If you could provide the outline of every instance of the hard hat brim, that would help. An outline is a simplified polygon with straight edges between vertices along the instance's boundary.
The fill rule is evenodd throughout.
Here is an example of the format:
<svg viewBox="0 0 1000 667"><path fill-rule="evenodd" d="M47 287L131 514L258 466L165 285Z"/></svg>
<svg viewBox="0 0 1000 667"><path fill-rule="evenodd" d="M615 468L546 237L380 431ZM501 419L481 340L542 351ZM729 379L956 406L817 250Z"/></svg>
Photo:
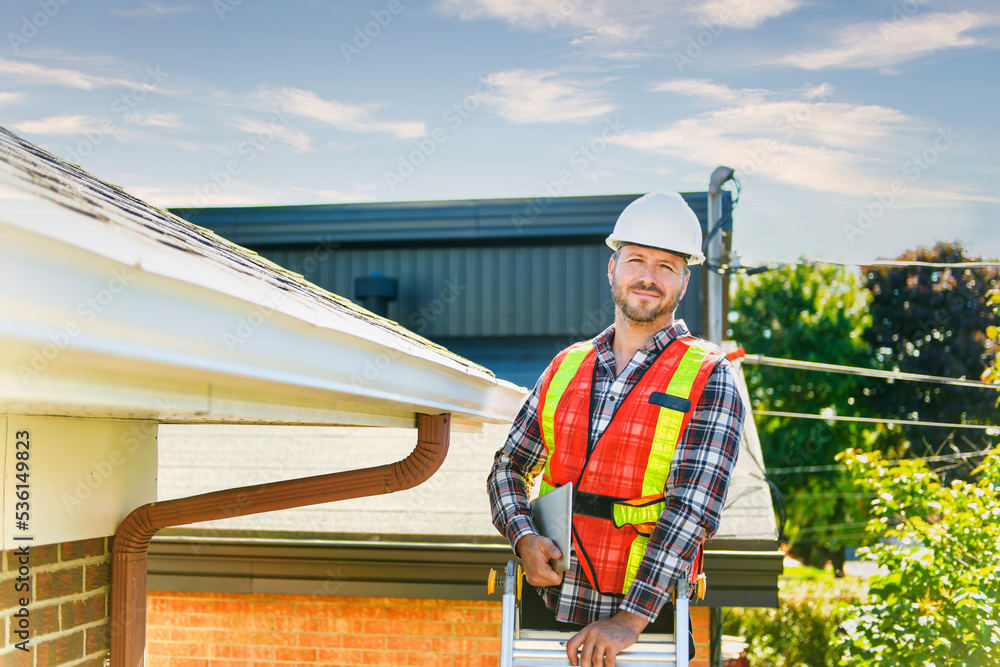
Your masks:
<svg viewBox="0 0 1000 667"><path fill-rule="evenodd" d="M619 239L612 235L606 238L606 243L613 251L617 251L622 245L634 245L662 250L686 258L686 264L690 266L702 264L706 261L706 257L702 254L691 254L667 248L628 241L623 239Z"/></svg>

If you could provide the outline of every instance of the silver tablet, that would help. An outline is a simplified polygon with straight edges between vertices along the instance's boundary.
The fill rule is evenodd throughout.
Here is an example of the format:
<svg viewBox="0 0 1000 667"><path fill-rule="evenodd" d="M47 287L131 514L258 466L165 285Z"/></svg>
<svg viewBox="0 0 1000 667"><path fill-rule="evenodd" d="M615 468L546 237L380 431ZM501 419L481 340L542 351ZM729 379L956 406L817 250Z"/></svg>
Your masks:
<svg viewBox="0 0 1000 667"><path fill-rule="evenodd" d="M571 534L572 528L572 512L573 484L570 482L532 501L531 505L532 519L540 534L553 540L561 553L561 557L550 564L556 572L565 572L569 567L572 544Z"/></svg>

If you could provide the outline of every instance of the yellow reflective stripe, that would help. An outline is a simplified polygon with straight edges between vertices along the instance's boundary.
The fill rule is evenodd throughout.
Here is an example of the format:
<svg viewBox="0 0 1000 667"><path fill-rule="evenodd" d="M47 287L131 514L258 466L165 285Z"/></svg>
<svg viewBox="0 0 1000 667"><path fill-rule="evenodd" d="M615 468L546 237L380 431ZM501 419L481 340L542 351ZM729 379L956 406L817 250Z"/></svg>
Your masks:
<svg viewBox="0 0 1000 667"><path fill-rule="evenodd" d="M641 496L663 493L676 446L679 440L684 414L678 411L663 407L660 407L648 464L644 475ZM703 361L711 352L711 347L699 341L690 344L668 386L665 393L684 399L690 399L691 391Z"/></svg>
<svg viewBox="0 0 1000 667"><path fill-rule="evenodd" d="M636 577L639 566L644 556L648 542L648 538L641 535L637 535L631 546L622 590L622 594L626 594L634 581Z"/></svg>
<svg viewBox="0 0 1000 667"><path fill-rule="evenodd" d="M655 523L659 518L665 507L665 501L663 501L641 506L633 506L621 503L613 503L613 514L615 526L619 528L628 525L637 525L645 523Z"/></svg>
<svg viewBox="0 0 1000 667"><path fill-rule="evenodd" d="M584 341L573 346L566 354L550 381L547 392L543 398L540 423L543 437L543 443L547 451L547 456L544 471L545 476L549 477L549 463L553 455L554 443L555 412L559 402L568 385L582 364L592 345L590 341Z"/></svg>

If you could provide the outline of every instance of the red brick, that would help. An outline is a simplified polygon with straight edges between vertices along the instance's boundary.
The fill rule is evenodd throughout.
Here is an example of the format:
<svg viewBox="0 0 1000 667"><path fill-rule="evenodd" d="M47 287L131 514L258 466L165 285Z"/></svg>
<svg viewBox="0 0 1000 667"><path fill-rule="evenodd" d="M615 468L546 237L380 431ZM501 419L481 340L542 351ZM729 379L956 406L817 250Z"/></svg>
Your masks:
<svg viewBox="0 0 1000 667"><path fill-rule="evenodd" d="M83 580L83 572L81 567L73 567L65 569L45 572L39 572L35 574L36 582L36 600L44 600L77 594L82 592Z"/></svg>
<svg viewBox="0 0 1000 667"><path fill-rule="evenodd" d="M476 620L481 623L491 623L500 624L502 617L502 608L497 608L495 609L482 609L478 610Z"/></svg>
<svg viewBox="0 0 1000 667"><path fill-rule="evenodd" d="M371 636L363 635L345 635L342 639L343 647L346 649L354 648L359 649L373 650L384 649L385 645L385 637L381 636Z"/></svg>
<svg viewBox="0 0 1000 667"><path fill-rule="evenodd" d="M33 636L37 636L56 632L59 630L59 604L54 604L41 607L29 606L31 632ZM20 638L15 639L14 631L18 629L15 624L15 620L12 615L8 636L9 637L8 644L16 643Z"/></svg>
<svg viewBox="0 0 1000 667"><path fill-rule="evenodd" d="M342 646L342 639L341 635L333 633L302 633L298 635L298 645L302 647L331 648L338 648Z"/></svg>
<svg viewBox="0 0 1000 667"><path fill-rule="evenodd" d="M170 667L209 667L209 661L205 659L193 658L172 658L170 661Z"/></svg>
<svg viewBox="0 0 1000 667"><path fill-rule="evenodd" d="M180 599L174 598L168 600L166 608L167 612L186 614L203 614L212 613L214 603L212 600L194 599Z"/></svg>
<svg viewBox="0 0 1000 667"><path fill-rule="evenodd" d="M33 568L58 562L58 544L50 544L35 546L29 545L28 554L30 565ZM16 572L21 564L19 558L23 555L17 548L9 551L5 552L6 556L5 560L8 572Z"/></svg>
<svg viewBox="0 0 1000 667"><path fill-rule="evenodd" d="M442 653L476 653L478 645L478 640L472 639L463 639L448 637L438 637L433 640L433 650Z"/></svg>
<svg viewBox="0 0 1000 667"><path fill-rule="evenodd" d="M317 619L295 616L286 618L280 617L275 617L275 629L279 632L315 632L318 627L318 623Z"/></svg>
<svg viewBox="0 0 1000 667"><path fill-rule="evenodd" d="M478 640L478 643L476 652L480 654L490 654L499 655L501 650L501 639L495 639L493 640Z"/></svg>
<svg viewBox="0 0 1000 667"><path fill-rule="evenodd" d="M404 635L408 633L408 623L404 621L392 621L379 620L375 621L364 621L364 634L393 635Z"/></svg>
<svg viewBox="0 0 1000 667"><path fill-rule="evenodd" d="M316 628L317 632L326 633L351 634L359 634L363 631L364 622L360 620L338 619L317 619L317 624Z"/></svg>
<svg viewBox="0 0 1000 667"><path fill-rule="evenodd" d="M273 631L275 628L275 618L266 616L233 616L231 619L231 627L238 630L242 629L260 631Z"/></svg>
<svg viewBox="0 0 1000 667"><path fill-rule="evenodd" d="M338 618L342 617L342 605L338 604L328 604L324 603L320 604L298 603L296 613L301 616L305 616L313 618Z"/></svg>
<svg viewBox="0 0 1000 667"><path fill-rule="evenodd" d="M198 642L190 645L188 655L192 657L212 659L221 658L231 658L231 646L217 644L210 642Z"/></svg>
<svg viewBox="0 0 1000 667"><path fill-rule="evenodd" d="M237 659L270 660L274 658L274 646L241 646L231 646L232 658Z"/></svg>
<svg viewBox="0 0 1000 667"><path fill-rule="evenodd" d="M0 610L14 609L21 606L20 601L23 598L29 605L31 602L31 594L30 590L22 591L16 591L15 586L16 582L10 579L0 580Z"/></svg>
<svg viewBox="0 0 1000 667"><path fill-rule="evenodd" d="M357 665L362 664L363 660L362 656L363 652L356 649L320 649L318 652L318 662L328 665Z"/></svg>
<svg viewBox="0 0 1000 667"><path fill-rule="evenodd" d="M371 620L384 618L385 614L385 608L381 606L367 605L346 605L341 608L341 616L345 618Z"/></svg>
<svg viewBox="0 0 1000 667"><path fill-rule="evenodd" d="M311 663L316 662L317 652L315 648L300 648L283 647L275 649L275 659L279 661L287 661L301 663Z"/></svg>
<svg viewBox="0 0 1000 667"><path fill-rule="evenodd" d="M250 631L221 630L216 630L213 634L212 641L217 644L240 645L252 645L254 641L254 632Z"/></svg>
<svg viewBox="0 0 1000 667"><path fill-rule="evenodd" d="M254 641L256 645L279 646L297 646L297 633L273 632L257 632Z"/></svg>
<svg viewBox="0 0 1000 667"><path fill-rule="evenodd" d="M206 613L202 614L192 614L188 615L187 627L195 628L225 629L232 626L233 620L232 616L212 613Z"/></svg>
<svg viewBox="0 0 1000 667"><path fill-rule="evenodd" d="M432 644L433 640L429 638L425 638L409 636L390 636L386 638L386 648L390 650L422 652L428 652L432 651Z"/></svg>
<svg viewBox="0 0 1000 667"><path fill-rule="evenodd" d="M407 654L408 665L415 667L452 667L454 657L450 654L411 652Z"/></svg>
<svg viewBox="0 0 1000 667"><path fill-rule="evenodd" d="M111 562L102 562L86 565L85 567L84 590L89 591L103 587L110 586L111 578Z"/></svg>
<svg viewBox="0 0 1000 667"><path fill-rule="evenodd" d="M253 614L261 616L291 616L295 614L295 605L286 603L275 603L258 603L253 606Z"/></svg>
<svg viewBox="0 0 1000 667"><path fill-rule="evenodd" d="M72 542L64 543L60 545L61 551L61 561L66 562L87 558L102 556L106 554L105 548L106 544L105 537L88 539Z"/></svg>
<svg viewBox="0 0 1000 667"><path fill-rule="evenodd" d="M170 628L162 627L147 626L146 631L146 637L147 641L156 641L160 642L165 641L169 641Z"/></svg>
<svg viewBox="0 0 1000 667"><path fill-rule="evenodd" d="M414 635L436 637L447 636L451 636L451 624L438 622L410 622L410 634Z"/></svg>
<svg viewBox="0 0 1000 667"><path fill-rule="evenodd" d="M456 623L454 627L454 635L460 637L498 638L500 635L500 630L499 625L492 624L472 623Z"/></svg>
<svg viewBox="0 0 1000 667"><path fill-rule="evenodd" d="M214 613L219 614L248 615L253 613L253 607L252 603L246 601L226 600L217 600L212 602L212 608Z"/></svg>
<svg viewBox="0 0 1000 667"><path fill-rule="evenodd" d="M42 642L35 645L36 664L40 667L47 667L51 665L59 665L83 658L84 632L78 631L73 634Z"/></svg>
<svg viewBox="0 0 1000 667"><path fill-rule="evenodd" d="M179 628L175 627L170 629L170 641L191 644L202 642L211 642L214 635L214 631L210 629L196 629L183 627Z"/></svg>
<svg viewBox="0 0 1000 667"><path fill-rule="evenodd" d="M31 650L27 651L16 650L3 656L3 663L4 667L32 667L33 663L34 653L33 647Z"/></svg>
<svg viewBox="0 0 1000 667"><path fill-rule="evenodd" d="M174 627L186 627L187 615L183 614L164 612L147 612L147 626Z"/></svg>
<svg viewBox="0 0 1000 667"><path fill-rule="evenodd" d="M61 619L61 629L66 630L107 618L106 594L97 594L81 600L76 600L64 603L60 605Z"/></svg>
<svg viewBox="0 0 1000 667"><path fill-rule="evenodd" d="M477 610L468 609L442 608L429 610L429 614L428 619L434 621L472 623L477 621L478 614Z"/></svg>
<svg viewBox="0 0 1000 667"><path fill-rule="evenodd" d="M460 654L454 656L453 663L454 667L497 667L499 664L499 656L471 655Z"/></svg>
<svg viewBox="0 0 1000 667"><path fill-rule="evenodd" d="M370 665L375 665L387 667L395 667L400 666L405 667L407 664L407 654L403 652L373 651L364 651L362 655L363 664Z"/></svg>
<svg viewBox="0 0 1000 667"><path fill-rule="evenodd" d="M422 607L390 607L385 609L385 618L389 620L428 620L428 615L430 610Z"/></svg>

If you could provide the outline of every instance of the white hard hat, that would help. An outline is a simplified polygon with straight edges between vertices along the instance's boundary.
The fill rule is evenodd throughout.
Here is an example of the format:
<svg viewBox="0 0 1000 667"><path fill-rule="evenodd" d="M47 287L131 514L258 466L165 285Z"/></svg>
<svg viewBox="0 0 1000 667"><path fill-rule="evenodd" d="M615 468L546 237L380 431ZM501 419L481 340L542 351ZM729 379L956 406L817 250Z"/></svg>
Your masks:
<svg viewBox="0 0 1000 667"><path fill-rule="evenodd" d="M619 216L612 233L605 241L612 250L617 250L621 245L634 244L652 247L688 256L687 265L702 264L706 259L702 251L702 232L700 223L696 215L678 193L649 193L629 204Z"/></svg>

